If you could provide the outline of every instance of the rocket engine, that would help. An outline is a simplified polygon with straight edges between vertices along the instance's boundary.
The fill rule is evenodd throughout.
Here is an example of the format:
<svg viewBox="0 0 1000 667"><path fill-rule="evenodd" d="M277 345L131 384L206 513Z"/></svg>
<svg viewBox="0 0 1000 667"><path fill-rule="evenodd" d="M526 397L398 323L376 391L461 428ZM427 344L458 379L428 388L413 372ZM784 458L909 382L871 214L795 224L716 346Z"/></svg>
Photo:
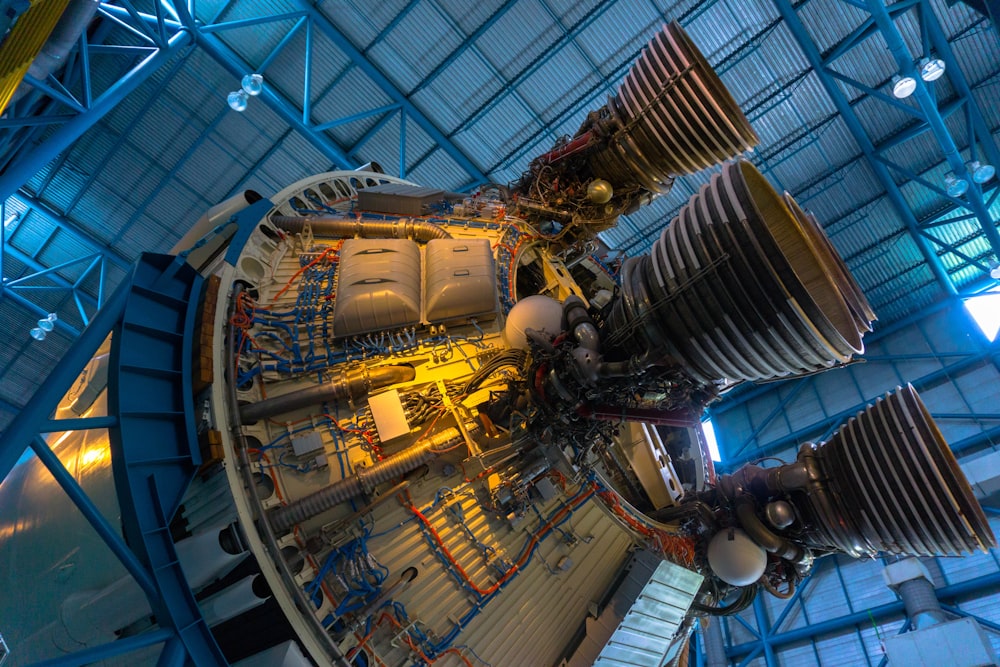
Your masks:
<svg viewBox="0 0 1000 667"><path fill-rule="evenodd" d="M636 547L692 573L694 588L680 604L689 617L666 629L682 644L694 616L733 613L748 606L759 590L788 596L817 558L832 553L950 555L996 546L995 538L949 448L912 386L898 389L849 420L827 442L803 444L795 461L771 469L750 465L717 478L698 424L707 405L739 383L795 377L833 369L860 354L875 314L815 218L775 190L742 154L759 140L716 73L676 22L654 36L607 105L589 115L576 134L533 160L519 181L468 196L426 188L373 171L328 173L305 179L268 198L240 196L207 213L182 273L209 277L189 309L182 299L162 300L182 312L199 312L193 380L186 396L170 384L177 372L158 372L165 399L144 395L144 411L165 404L197 434L201 465L168 526L191 597L227 660L252 665L281 653L282 664L428 664L447 659L554 665L586 622L586 603L560 606L560 600L601 600ZM87 580L85 595L48 611L69 621L22 628L0 614L7 643L37 658L53 645L135 641L156 624L158 609L140 602L94 621L114 593L142 601L145 594L118 569ZM597 233L671 188L674 178L722 164L664 227L646 255L628 258L616 271L595 254ZM110 386L108 400L93 401L125 358L137 374L147 349L131 351L125 338L83 383L90 398L74 414L123 403ZM101 499L102 512L126 514L131 500L121 487ZM108 455L87 454L86 464L116 465L129 444L118 439ZM516 624L541 629L536 642L520 642ZM129 324L144 335L158 333L153 323ZM92 475L94 487L110 485L110 475ZM55 557L39 571L63 568ZM99 562L88 544L77 551Z"/></svg>

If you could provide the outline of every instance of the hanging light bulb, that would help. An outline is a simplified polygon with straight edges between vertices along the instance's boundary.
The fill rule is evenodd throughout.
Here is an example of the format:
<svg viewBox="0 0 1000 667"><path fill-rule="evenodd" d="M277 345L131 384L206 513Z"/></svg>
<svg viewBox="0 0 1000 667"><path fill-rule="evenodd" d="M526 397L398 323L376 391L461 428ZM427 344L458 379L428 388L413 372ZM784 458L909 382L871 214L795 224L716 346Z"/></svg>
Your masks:
<svg viewBox="0 0 1000 667"><path fill-rule="evenodd" d="M905 76L895 75L892 79L892 92L894 96L899 99L903 99L908 97L916 90L916 80L910 76Z"/></svg>
<svg viewBox="0 0 1000 667"><path fill-rule="evenodd" d="M965 194L969 187L969 182L964 178L959 178L950 172L944 180L948 196L955 197L959 197Z"/></svg>
<svg viewBox="0 0 1000 667"><path fill-rule="evenodd" d="M244 76L241 81L242 90L249 96L257 96L262 92L263 86L263 78L261 74L257 73L252 73Z"/></svg>
<svg viewBox="0 0 1000 667"><path fill-rule="evenodd" d="M973 160L966 163L966 167L968 171L972 176L972 180L978 184L984 184L993 178L996 172L996 168L992 165L983 163L977 160Z"/></svg>
<svg viewBox="0 0 1000 667"><path fill-rule="evenodd" d="M920 59L918 65L921 78L926 82L933 82L940 78L945 73L946 67L945 62L939 58L925 58Z"/></svg>
<svg viewBox="0 0 1000 667"><path fill-rule="evenodd" d="M249 97L247 93L241 89L242 90L230 92L227 97L227 102L230 108L238 112L243 112L246 108Z"/></svg>
<svg viewBox="0 0 1000 667"><path fill-rule="evenodd" d="M47 334L46 331L39 327L36 327L31 329L29 333L32 338L36 340L41 341L45 339Z"/></svg>
<svg viewBox="0 0 1000 667"><path fill-rule="evenodd" d="M40 319L37 323L38 327L45 332L51 332L54 328L54 322L58 319L56 313L50 313L44 318Z"/></svg>

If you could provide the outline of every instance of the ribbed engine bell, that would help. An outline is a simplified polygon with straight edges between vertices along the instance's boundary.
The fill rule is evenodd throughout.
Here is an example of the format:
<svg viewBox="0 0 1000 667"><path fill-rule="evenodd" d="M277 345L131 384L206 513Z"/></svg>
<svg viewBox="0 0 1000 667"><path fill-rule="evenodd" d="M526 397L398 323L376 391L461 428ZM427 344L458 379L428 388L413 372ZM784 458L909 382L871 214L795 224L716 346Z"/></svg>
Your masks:
<svg viewBox="0 0 1000 667"><path fill-rule="evenodd" d="M987 520L951 450L913 387L909 385L880 399L844 424L831 439L815 448L814 453L825 480L829 507L821 507L814 493L809 494L809 506L827 541L845 552L855 555L874 555L879 552L916 555L954 555L997 546ZM799 459L811 454L807 446L800 454Z"/></svg>
<svg viewBox="0 0 1000 667"><path fill-rule="evenodd" d="M758 144L759 139L735 101L711 66L678 23L672 22L661 30L644 49L607 105L608 111L617 119L619 128L604 147L588 157L593 173L614 183L637 182L650 191L658 194L669 190L673 176L699 171L736 156Z"/></svg>
<svg viewBox="0 0 1000 667"><path fill-rule="evenodd" d="M829 243L817 242L822 231L809 228L815 221L795 214L751 163L742 161L728 164L694 195L655 241L650 254L627 260L622 269L622 295L613 306L602 335L609 356L630 356L643 349L654 364L671 358L700 381L729 380L760 380L821 370L863 351L862 334L869 326L864 313L855 316L845 296L856 284L846 278L838 278L834 268L843 264Z"/></svg>
<svg viewBox="0 0 1000 667"><path fill-rule="evenodd" d="M787 191L783 196L786 204L815 243L827 251L824 255L832 261L826 268L835 281L846 301L859 330L871 331L871 324L877 317L858 284L814 215L802 209Z"/></svg>

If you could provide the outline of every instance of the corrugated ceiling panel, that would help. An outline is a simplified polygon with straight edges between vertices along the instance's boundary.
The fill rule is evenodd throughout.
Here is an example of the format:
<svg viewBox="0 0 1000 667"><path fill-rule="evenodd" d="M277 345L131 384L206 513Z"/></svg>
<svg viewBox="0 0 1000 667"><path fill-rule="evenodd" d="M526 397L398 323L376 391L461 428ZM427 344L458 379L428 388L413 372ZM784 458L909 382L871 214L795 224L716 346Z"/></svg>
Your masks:
<svg viewBox="0 0 1000 667"><path fill-rule="evenodd" d="M127 200L128 193L96 182L77 203L74 209L75 215L80 221L89 221L93 233L98 239L112 245L118 233L128 222L135 209ZM134 254L126 254L127 257L134 257Z"/></svg>
<svg viewBox="0 0 1000 667"><path fill-rule="evenodd" d="M820 637L815 642L815 650L821 665L857 665L864 664L866 648L855 632L849 631L830 636Z"/></svg>
<svg viewBox="0 0 1000 667"><path fill-rule="evenodd" d="M544 122L550 121L563 106L567 97L574 91L588 88L601 82L600 77L590 69L591 65L575 48L560 50L549 58L538 70L525 80L519 88L519 93ZM581 78L580 72L584 73Z"/></svg>
<svg viewBox="0 0 1000 667"><path fill-rule="evenodd" d="M314 123L318 124L336 120L382 107L391 104L392 100L374 82L354 66L336 78L335 82L314 105L312 114ZM327 131L341 147L351 146L369 129L378 122L380 116L370 116L363 119L337 126Z"/></svg>
<svg viewBox="0 0 1000 667"><path fill-rule="evenodd" d="M615 70L619 65L633 60L645 45L661 27L665 20L649 3L638 4L619 3L602 5L603 10L598 16L596 12L592 21L579 35L576 40L594 62L601 64L602 72L606 74ZM612 80L608 82L617 86L617 81Z"/></svg>
<svg viewBox="0 0 1000 667"><path fill-rule="evenodd" d="M416 85L454 50L461 45L464 37L453 25L451 20L432 3L417 3L394 28L380 41L369 48L367 54L394 82L402 91L409 91Z"/></svg>
<svg viewBox="0 0 1000 667"><path fill-rule="evenodd" d="M460 169L451 157L443 149L435 149L421 164L415 167L406 177L410 180L418 183L450 190L456 190L468 185L470 178L464 171ZM392 169L389 165L385 165L388 170Z"/></svg>
<svg viewBox="0 0 1000 667"><path fill-rule="evenodd" d="M388 0L388 1L355 6L351 3L344 2L334 3L322 3L316 8L322 13L348 37L353 44L361 48L367 47L379 34L407 5L412 4L407 0Z"/></svg>
<svg viewBox="0 0 1000 667"><path fill-rule="evenodd" d="M413 95L412 101L429 115L434 117L436 125L446 132L451 132L456 128L469 116L496 96L504 83L493 74L491 69L477 49L469 49L461 54L453 63L427 85Z"/></svg>
<svg viewBox="0 0 1000 667"><path fill-rule="evenodd" d="M296 24L298 19L290 18L282 20L257 24L250 26L234 28L216 33L223 42L231 47L237 47L243 60L255 66L261 64L271 53L286 35ZM230 17L227 13L220 22L238 19L234 16ZM262 10L255 16L265 16L271 13ZM266 78L273 72L269 71L264 73ZM277 67L275 73L281 70ZM299 61L303 60L299 55Z"/></svg>
<svg viewBox="0 0 1000 667"><path fill-rule="evenodd" d="M215 22L225 22L270 15L274 15L292 12L299 9L295 2L291 0L253 0L253 2L221 2L218 6L225 9L224 13ZM217 10L212 16L217 15Z"/></svg>
<svg viewBox="0 0 1000 667"><path fill-rule="evenodd" d="M509 80L513 78L542 55L551 55L549 48L559 35L560 30L538 4L538 0L530 0L526 2L519 2L496 22L487 35L477 40L476 47L492 65L498 69L501 76Z"/></svg>
<svg viewBox="0 0 1000 667"><path fill-rule="evenodd" d="M461 0L435 0L434 3L440 12L448 17L449 21L458 27L464 35L468 35L474 32L497 13L504 11L504 0L492 0L485 2L468 3Z"/></svg>
<svg viewBox="0 0 1000 667"><path fill-rule="evenodd" d="M305 86L305 46L307 38L305 27L299 29L284 48L274 59L264 75L264 85L281 94L297 109L302 109ZM320 29L314 27L312 36L313 44L310 85L311 99L315 103L328 93L332 85L338 81L344 69L351 66L341 50L336 48ZM333 119L320 114L321 109L317 107L312 121L325 122ZM228 90L236 90L240 82L233 80Z"/></svg>
<svg viewBox="0 0 1000 667"><path fill-rule="evenodd" d="M582 1L570 0L547 0L547 4L557 16L561 18L563 25L569 26L574 24L590 12L596 8L599 12L602 7L613 4L607 0L586 0Z"/></svg>
<svg viewBox="0 0 1000 667"><path fill-rule="evenodd" d="M477 125L470 128L467 132L476 134L480 139L496 146L498 151L505 155L520 148L524 141L530 139L533 134L542 127L534 113L517 98L510 96L503 96L490 110ZM546 141L546 150L551 144L553 137ZM504 128L504 133L499 129Z"/></svg>

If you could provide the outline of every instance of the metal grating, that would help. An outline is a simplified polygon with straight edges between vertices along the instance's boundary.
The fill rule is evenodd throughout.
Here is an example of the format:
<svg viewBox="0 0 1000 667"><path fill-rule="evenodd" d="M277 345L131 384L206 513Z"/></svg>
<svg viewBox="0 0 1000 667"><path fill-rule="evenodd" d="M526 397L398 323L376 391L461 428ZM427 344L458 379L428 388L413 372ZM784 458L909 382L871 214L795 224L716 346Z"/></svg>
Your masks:
<svg viewBox="0 0 1000 667"><path fill-rule="evenodd" d="M639 667L660 667L667 656L671 642L684 620L688 610L703 581L703 577L697 573L663 560L658 566L594 664L595 667L618 667L628 665Z"/></svg>

